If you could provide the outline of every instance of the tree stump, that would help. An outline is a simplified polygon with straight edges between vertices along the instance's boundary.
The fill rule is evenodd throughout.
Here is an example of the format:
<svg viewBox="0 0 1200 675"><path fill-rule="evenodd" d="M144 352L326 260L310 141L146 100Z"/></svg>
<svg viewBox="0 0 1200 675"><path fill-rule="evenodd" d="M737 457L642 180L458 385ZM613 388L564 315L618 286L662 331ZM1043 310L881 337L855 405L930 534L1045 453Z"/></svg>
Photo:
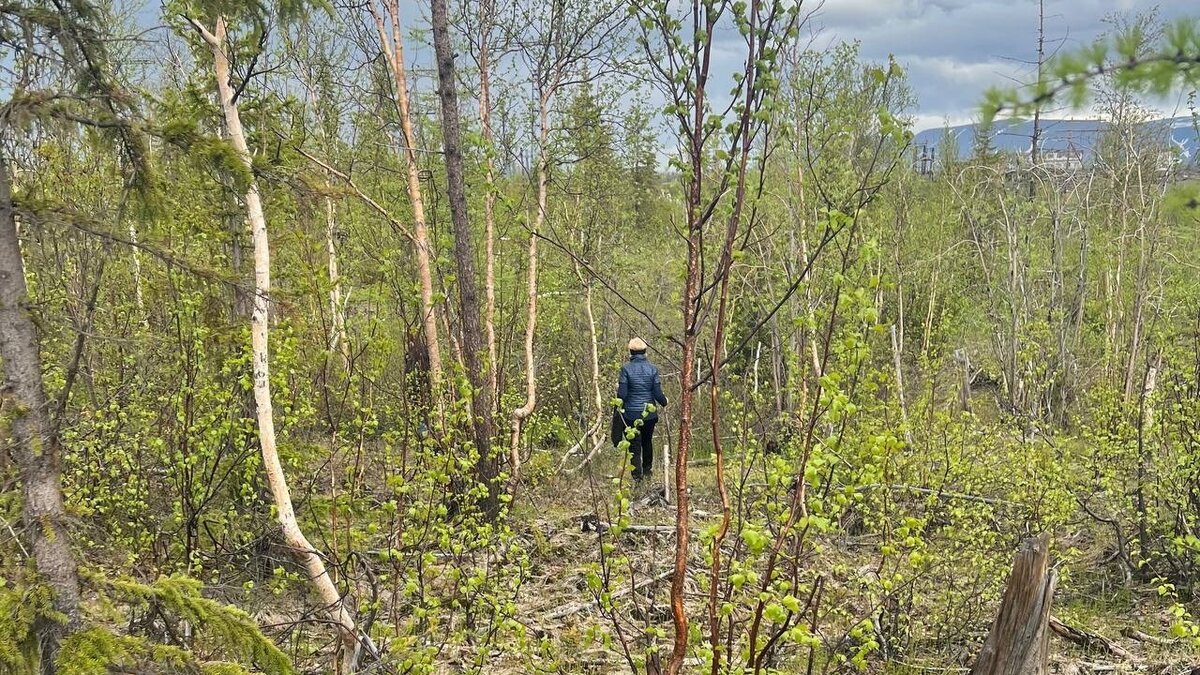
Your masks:
<svg viewBox="0 0 1200 675"><path fill-rule="evenodd" d="M1033 539L1026 540L1017 553L1002 601L994 623L971 671L971 675L1046 675L1049 671L1049 621L1056 579L1056 574L1048 568L1048 534Z"/></svg>

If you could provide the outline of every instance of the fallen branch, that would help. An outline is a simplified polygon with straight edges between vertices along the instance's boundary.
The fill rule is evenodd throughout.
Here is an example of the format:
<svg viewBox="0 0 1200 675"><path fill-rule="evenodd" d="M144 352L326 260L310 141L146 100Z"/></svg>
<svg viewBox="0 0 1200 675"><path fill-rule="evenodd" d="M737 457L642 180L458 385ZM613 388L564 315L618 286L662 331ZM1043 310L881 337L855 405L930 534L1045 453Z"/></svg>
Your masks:
<svg viewBox="0 0 1200 675"><path fill-rule="evenodd" d="M1049 618L1049 626L1055 634L1067 641L1087 649L1095 650L1125 660L1135 659L1133 655L1111 639L1094 632L1068 625L1052 615Z"/></svg>
<svg viewBox="0 0 1200 675"><path fill-rule="evenodd" d="M1027 505L1017 502L965 493L953 492L903 484L884 485L880 484L862 485L858 490L865 490L885 487L893 491L902 492L910 492L929 495L935 495L940 498L967 501L992 505L998 505L1028 508Z"/></svg>
<svg viewBox="0 0 1200 675"><path fill-rule="evenodd" d="M542 617L542 622L555 621L589 609L599 605L600 600L598 598L590 601L570 604L552 611ZM630 587L625 588L610 594L608 598L615 599L627 595L670 577L673 573L674 569L669 569L659 574L646 579Z"/></svg>
<svg viewBox="0 0 1200 675"><path fill-rule="evenodd" d="M601 422L597 421L576 444L570 447L563 456L558 467L559 471L563 471L569 458L581 449L586 441L593 437L595 433L600 429ZM601 439L591 450L581 463L572 469L567 470L566 473L571 474L575 473L587 466L598 452L605 444L604 439Z"/></svg>
<svg viewBox="0 0 1200 675"><path fill-rule="evenodd" d="M600 533L606 532L612 528L611 524L607 522L599 520L595 514L586 514L581 517L581 531L586 533L594 531ZM631 524L621 529L625 532L648 532L668 534L673 534L675 531L675 525L645 525Z"/></svg>
<svg viewBox="0 0 1200 675"><path fill-rule="evenodd" d="M1127 627L1122 630L1122 635L1129 638L1140 642L1164 646L1172 646L1177 644L1178 640L1148 634L1136 629L1132 627Z"/></svg>

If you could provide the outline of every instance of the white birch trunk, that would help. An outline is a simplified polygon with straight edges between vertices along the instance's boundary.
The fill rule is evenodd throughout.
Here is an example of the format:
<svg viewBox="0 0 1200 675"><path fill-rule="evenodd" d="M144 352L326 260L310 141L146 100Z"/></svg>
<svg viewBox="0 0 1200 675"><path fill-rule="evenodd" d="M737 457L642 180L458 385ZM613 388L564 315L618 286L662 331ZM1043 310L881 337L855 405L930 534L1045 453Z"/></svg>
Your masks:
<svg viewBox="0 0 1200 675"><path fill-rule="evenodd" d="M330 285L329 298L332 324L330 340L331 348L338 350L342 357L345 368L350 369L350 350L345 325L345 309L342 297L342 293L336 246L336 226L335 211L333 201L330 197L325 197L326 223L326 240L328 273Z"/></svg>
<svg viewBox="0 0 1200 675"><path fill-rule="evenodd" d="M135 221L131 218L128 228L131 245L132 259L132 267L134 286L135 306L138 312L139 319L145 327L147 320L144 309L144 298L142 280L142 274L140 250L138 244L138 234Z"/></svg>
<svg viewBox="0 0 1200 675"><path fill-rule="evenodd" d="M427 348L432 396L440 409L442 382L442 364L434 302L432 267L436 256L428 233L415 148L416 144L407 89L407 77L403 51L403 41L400 31L400 14L397 0L385 0L391 23L390 46L388 34L381 15L371 5L371 11L376 24L382 48L395 82L395 101L399 115L405 145L404 152L407 170L407 188L413 213L413 234L420 287L423 334Z"/></svg>
<svg viewBox="0 0 1200 675"><path fill-rule="evenodd" d="M269 374L268 330L270 303L270 259L268 233L257 180L251 175L244 199L248 222L251 228L254 254L255 288L251 318L251 334L253 358L253 389L264 469L286 544L305 569L330 617L340 630L343 642L341 670L346 673L354 670L358 646L357 629L319 554L309 542L298 525L289 490L277 450ZM232 145L247 171L252 171L252 162L230 80L230 65L227 54L226 25L223 17L218 17L214 32L210 32L197 22L192 22L212 51L219 99Z"/></svg>
<svg viewBox="0 0 1200 675"><path fill-rule="evenodd" d="M510 458L511 478L514 483L519 480L521 462L519 450L520 435L523 421L535 411L537 396L536 365L534 358L534 341L537 317L538 247L538 236L545 219L547 205L548 175L547 159L549 127L549 97L544 95L539 99L539 114L540 124L537 167L537 206L530 233L527 273L527 321L525 331L526 399L523 405L512 412L512 434L510 448Z"/></svg>
<svg viewBox="0 0 1200 675"><path fill-rule="evenodd" d="M479 103L481 130L485 147L485 183L484 206L485 232L485 326L488 352L489 383L492 390L491 400L498 405L500 399L499 390L499 370L497 340L495 326L496 309L495 278L495 216L494 135L491 118L490 87L490 48L489 40L494 10L494 1L484 0L480 5L482 37L480 43L479 65L480 73L480 99Z"/></svg>

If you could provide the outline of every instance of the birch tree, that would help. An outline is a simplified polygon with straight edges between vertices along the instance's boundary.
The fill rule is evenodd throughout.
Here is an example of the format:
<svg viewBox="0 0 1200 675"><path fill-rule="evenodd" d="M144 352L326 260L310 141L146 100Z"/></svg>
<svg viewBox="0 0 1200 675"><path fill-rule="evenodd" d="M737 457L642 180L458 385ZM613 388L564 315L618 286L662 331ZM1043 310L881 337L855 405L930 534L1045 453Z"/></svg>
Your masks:
<svg viewBox="0 0 1200 675"><path fill-rule="evenodd" d="M327 52L332 48L330 35L314 29L303 36L304 41L297 57L296 70L305 87L307 107L311 107L322 154L331 161L338 143L338 132L340 125L337 101L331 100L333 89L332 55ZM333 197L333 170L325 169L324 194L321 199L325 223L324 230L330 323L328 344L331 351L336 351L341 355L343 367L348 370L351 362L351 350L346 325L346 305L348 298L344 292L338 258L339 230L337 218L337 206Z"/></svg>
<svg viewBox="0 0 1200 675"><path fill-rule="evenodd" d="M433 262L436 256L429 234L420 180L420 169L417 157L417 139L414 132L408 82L404 54L404 41L398 0L379 0L382 10L375 0L370 0L367 6L374 22L381 49L394 82L393 96L398 113L404 146L400 148L405 158L407 187L413 218L412 230L421 296L421 322L429 360L430 385L434 401L441 402L443 370L439 343L433 286Z"/></svg>
<svg viewBox="0 0 1200 675"><path fill-rule="evenodd" d="M216 7L210 17L187 15L186 19L211 53L217 97L227 134L238 159L246 171L243 203L252 237L254 264L254 293L251 316L253 387L259 441L266 480L270 489L277 518L287 545L300 564L304 567L320 598L322 606L340 632L343 644L339 672L352 672L355 668L359 651L359 637L355 622L327 570L322 556L309 541L299 526L278 451L270 379L270 362L268 340L271 306L271 270L269 237L261 195L236 98L230 57L234 44L230 37L224 7ZM298 8L281 7L285 11Z"/></svg>
<svg viewBox="0 0 1200 675"><path fill-rule="evenodd" d="M508 49L507 30L499 21L496 0L465 1L460 8L463 24L463 33L478 72L479 82L479 118L484 157L484 194L483 203L485 255L484 289L485 293L484 324L487 340L489 396L494 405L499 403L500 369L496 328L496 213L497 197L496 174L496 142L493 121L493 85L497 64Z"/></svg>
<svg viewBox="0 0 1200 675"><path fill-rule="evenodd" d="M538 313L538 244L546 221L551 170L554 163L550 141L558 95L569 87L588 83L604 75L612 73L623 65L621 46L624 25L623 4L610 1L563 0L546 7L536 2L523 8L528 30L518 37L521 57L531 75L536 121L533 167L535 195L534 213L530 224L526 273L526 319L524 336L525 400L511 415L510 469L513 482L519 481L521 460L519 449L522 425L537 407L537 365L534 350Z"/></svg>

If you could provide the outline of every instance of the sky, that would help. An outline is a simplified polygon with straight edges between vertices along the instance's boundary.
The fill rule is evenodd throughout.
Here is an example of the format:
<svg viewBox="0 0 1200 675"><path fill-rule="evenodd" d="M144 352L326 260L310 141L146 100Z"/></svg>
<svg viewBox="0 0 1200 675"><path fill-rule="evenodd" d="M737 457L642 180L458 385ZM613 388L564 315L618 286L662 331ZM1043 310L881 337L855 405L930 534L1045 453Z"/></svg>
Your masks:
<svg viewBox="0 0 1200 675"><path fill-rule="evenodd" d="M988 86L1007 86L1030 80L1037 51L1038 0L829 0L810 18L809 29L820 29L814 46L845 40L860 40L863 58L883 62L892 53L904 67L919 104L914 126L917 130L971 122ZM1168 20L1189 14L1200 15L1200 4L1179 0L1045 0L1047 51L1057 48L1074 50L1091 43L1111 27L1104 20L1114 13L1132 15L1157 9L1160 17ZM1160 112L1167 116L1188 114L1184 99L1158 102ZM1088 111L1057 110L1056 117L1087 117Z"/></svg>
<svg viewBox="0 0 1200 675"><path fill-rule="evenodd" d="M885 62L891 53L904 68L919 107L913 113L915 131L972 122L989 86L1011 86L1031 80L1036 53L1039 0L823 0L801 0L808 19L804 27L818 49L844 41L860 41L860 56L866 61ZM1106 20L1114 15L1129 16L1154 11L1165 21L1187 15L1200 15L1200 4L1192 0L1045 0L1047 53L1058 49L1075 50L1090 43L1112 28ZM718 33L713 71L721 81L741 68L744 48L735 30ZM144 26L160 23L160 0L124 0L136 8L137 21ZM428 0L402 0L401 6L407 25L423 24L427 20ZM411 67L429 69L432 65L432 48L417 41L405 47ZM1189 115L1183 94L1176 100L1160 101L1155 104L1162 116ZM1059 109L1047 116L1066 118L1090 117L1091 111ZM727 48L721 49L721 41L728 41Z"/></svg>

